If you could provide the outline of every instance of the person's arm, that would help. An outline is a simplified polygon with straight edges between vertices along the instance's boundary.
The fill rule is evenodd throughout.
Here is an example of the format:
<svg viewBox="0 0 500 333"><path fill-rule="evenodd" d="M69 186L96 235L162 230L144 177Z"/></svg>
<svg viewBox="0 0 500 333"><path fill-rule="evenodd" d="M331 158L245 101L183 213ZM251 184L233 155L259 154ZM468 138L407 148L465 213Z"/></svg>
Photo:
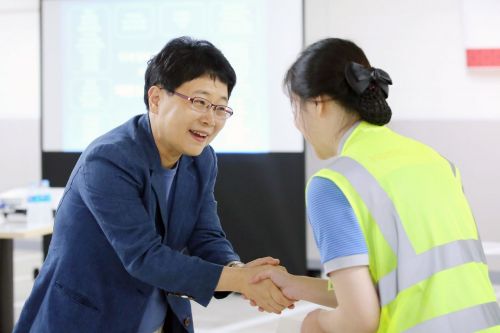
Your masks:
<svg viewBox="0 0 500 333"><path fill-rule="evenodd" d="M335 310L317 310L308 315L304 321L302 327L302 332L312 333L316 332L320 333L372 333L377 331L379 323L380 313L380 307L378 297L367 267L365 266L361 266L343 269L329 274L335 288L338 305Z"/></svg>
<svg viewBox="0 0 500 333"><path fill-rule="evenodd" d="M369 263L368 249L364 235L361 230L361 226L347 197L337 185L329 179L318 177L314 177L309 184L307 192L307 210L310 222L325 270L329 275L334 285L337 307L334 311L318 310L313 312L304 321L303 332L315 332L314 327L320 332L371 332L377 330L379 317L379 306L378 297L373 284L368 267Z"/></svg>
<svg viewBox="0 0 500 333"><path fill-rule="evenodd" d="M297 300L305 300L317 304L333 308L337 306L337 301L335 293L333 290L328 290L328 280L319 278L292 275L285 271L273 270L265 270L252 278L252 283L257 283L266 279L271 279L282 291L287 298Z"/></svg>
<svg viewBox="0 0 500 333"><path fill-rule="evenodd" d="M345 196L337 185L327 178L313 177L308 185L307 192L307 208L308 220L311 225L316 244L320 250L321 260L325 267L325 271L329 272L348 267L363 266L368 265L368 253L364 238L353 210ZM269 274L261 274L260 278L268 276L284 290L285 294L296 299L300 299L327 306L336 307L337 300L334 292L327 292L327 280L316 279L307 277L296 277L280 272Z"/></svg>
<svg viewBox="0 0 500 333"><path fill-rule="evenodd" d="M245 292L255 298L258 303L270 313L285 306L273 301L280 300L276 297L269 301L269 297L265 298L267 294L275 293L277 288L266 283L267 289L263 285L258 287L263 293L253 295L250 285L245 287L243 281L229 282L227 273L222 274L224 267L197 257L183 254L163 244L155 229L154 224L144 206L141 195L143 186L143 181L146 177L141 167L114 146L99 146L87 154L85 162L71 186L79 192L84 203L88 208L128 273L135 278L148 284L162 289L169 293L187 296L204 306L208 305L222 277L227 291ZM229 274L229 278L242 279L242 275Z"/></svg>
<svg viewBox="0 0 500 333"><path fill-rule="evenodd" d="M285 295L329 306L336 306L336 310L316 310L310 313L304 321L302 331L307 333L342 332L371 332L377 330L379 317L379 307L378 298L368 270L369 261L367 247L358 222L353 210L345 196L336 184L327 179L315 177L310 182L307 193L308 208L308 216L326 273L331 271L330 275L335 291L327 295L325 283L311 278L301 277L293 277L281 272L268 272L260 274L257 278L269 277L282 289Z"/></svg>
<svg viewBox="0 0 500 333"><path fill-rule="evenodd" d="M169 293L188 296L192 298L202 305L207 305L212 297L216 285L222 271L222 266L180 253L163 244L155 228L155 224L145 207L142 196L149 170L145 170L139 162L127 155L120 149L113 145L104 145L94 148L84 156L85 160L73 182L70 186L81 195L83 202L88 208L111 246L122 263L125 270L133 277L148 284L162 289Z"/></svg>
<svg viewBox="0 0 500 333"><path fill-rule="evenodd" d="M334 333L338 332L353 333L365 333L375 332L378 327L380 312L379 300L368 270L367 265L343 269L333 272L329 275L335 290L328 290L328 280L303 276L295 276L284 271L274 270L265 270L252 278L252 282L258 282L270 278L282 291L287 298L299 300L304 300L321 305L336 308L332 310L316 310L310 313L304 321L302 331L309 333Z"/></svg>
<svg viewBox="0 0 500 333"><path fill-rule="evenodd" d="M198 219L188 242L188 249L190 254L201 258L205 260L227 266L231 262L237 262L241 259L234 251L222 228L217 212L217 203L214 196L214 190L217 173L217 159L214 150L209 146L205 154L203 164L205 168L211 168L202 199L202 203ZM293 301L285 298L276 286L269 282L264 282L259 285L237 284L233 283L233 278L236 278L238 282L244 281L248 281L250 277L242 277L232 273L239 270L224 268L214 297L218 298L222 298L228 295L228 292L221 292L221 290L236 291L257 302L268 305L262 307L265 311L279 313L285 307L292 307ZM254 260L241 266L247 268L251 268L264 265L279 265L279 260L269 257ZM227 285L228 281L232 288L238 287L238 289L228 289Z"/></svg>

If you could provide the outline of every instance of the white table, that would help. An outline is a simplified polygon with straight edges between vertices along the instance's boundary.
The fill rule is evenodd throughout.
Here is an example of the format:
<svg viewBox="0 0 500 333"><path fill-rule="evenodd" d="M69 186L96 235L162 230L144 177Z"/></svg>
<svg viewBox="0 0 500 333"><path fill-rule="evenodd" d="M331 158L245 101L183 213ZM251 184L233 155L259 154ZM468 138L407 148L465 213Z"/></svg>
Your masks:
<svg viewBox="0 0 500 333"><path fill-rule="evenodd" d="M0 200L9 205L8 215L0 214L0 333L11 333L13 329L14 312L13 273L13 240L18 239L44 236L44 258L47 252L48 246L53 229L53 220L48 223L40 224L28 225L26 221L26 199L29 189L25 188L18 188L6 192L0 193ZM55 210L63 194L63 188L50 188L53 209Z"/></svg>

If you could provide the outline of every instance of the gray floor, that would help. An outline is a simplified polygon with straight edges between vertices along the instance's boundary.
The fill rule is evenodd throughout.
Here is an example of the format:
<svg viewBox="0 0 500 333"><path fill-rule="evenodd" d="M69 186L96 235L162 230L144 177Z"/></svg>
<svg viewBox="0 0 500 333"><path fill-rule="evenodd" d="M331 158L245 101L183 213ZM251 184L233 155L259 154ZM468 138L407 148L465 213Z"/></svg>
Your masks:
<svg viewBox="0 0 500 333"><path fill-rule="evenodd" d="M197 333L270 333L281 332L292 333L297 332L302 318L310 311L317 306L306 302L297 302L295 310L285 310L281 316L259 312L238 295L232 295L224 300L213 300L208 308L204 308L193 302L193 314L195 321L195 328ZM25 300L29 294L33 284L33 270L41 266L42 260L41 241L35 240L16 240L14 244L14 282L15 318L17 319ZM497 296L500 300L500 285L496 285Z"/></svg>

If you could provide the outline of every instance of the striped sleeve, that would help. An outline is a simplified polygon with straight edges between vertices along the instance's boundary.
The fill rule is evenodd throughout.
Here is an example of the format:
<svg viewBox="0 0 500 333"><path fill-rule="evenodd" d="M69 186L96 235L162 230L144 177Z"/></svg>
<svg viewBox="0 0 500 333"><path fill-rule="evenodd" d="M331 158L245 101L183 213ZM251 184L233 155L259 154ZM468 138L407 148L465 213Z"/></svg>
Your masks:
<svg viewBox="0 0 500 333"><path fill-rule="evenodd" d="M326 273L345 268L351 267L369 265L368 252L365 239L353 210L344 194L336 184L330 180L320 177L313 177L309 184L306 197L307 203L307 213L309 222L312 228L316 243L321 256L321 261L324 267Z"/></svg>

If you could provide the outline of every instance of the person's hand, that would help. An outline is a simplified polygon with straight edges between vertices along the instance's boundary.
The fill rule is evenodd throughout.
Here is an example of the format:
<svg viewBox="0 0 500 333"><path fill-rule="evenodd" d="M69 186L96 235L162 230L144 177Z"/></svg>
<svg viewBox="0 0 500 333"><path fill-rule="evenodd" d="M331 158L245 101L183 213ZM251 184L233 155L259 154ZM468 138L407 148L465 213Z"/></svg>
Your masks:
<svg viewBox="0 0 500 333"><path fill-rule="evenodd" d="M327 333L320 327L319 320L319 316L321 312L326 310L316 309L308 314L303 321L301 327L301 333Z"/></svg>
<svg viewBox="0 0 500 333"><path fill-rule="evenodd" d="M294 304L298 298L292 297L283 290L286 284L292 285L292 283L282 281L287 277L292 275L288 274L285 268L281 266L277 266L270 269L266 269L260 272L253 277L250 282L254 284L262 283L269 279L272 283L278 287L283 295L292 303L286 307L292 309L295 307ZM256 302L250 299L250 304L253 306L259 306ZM263 310L260 306L258 311L264 311ZM274 280L270 278L274 276Z"/></svg>
<svg viewBox="0 0 500 333"><path fill-rule="evenodd" d="M270 265L275 266L279 265L280 261L280 260L269 256L268 257L264 257L256 259L250 262L246 263L244 267L255 267L265 265Z"/></svg>
<svg viewBox="0 0 500 333"><path fill-rule="evenodd" d="M279 267L280 261L279 259L268 256L266 257L258 258L245 264L244 267L256 267L266 265L270 265L278 267L282 270L286 271L286 267L280 266ZM249 300L251 305L253 306L257 306L256 302L252 300ZM293 304L288 307L289 309L293 309L294 305ZM243 294L244 299L248 300L248 298L244 295ZM261 308L259 308L259 311L265 311Z"/></svg>
<svg viewBox="0 0 500 333"><path fill-rule="evenodd" d="M273 269L268 269L263 271L262 271L253 277L251 281L253 283L258 283L263 280L270 279L282 292L288 299L294 300L298 300L297 290L298 286L294 279L294 275L290 274L285 270Z"/></svg>
<svg viewBox="0 0 500 333"><path fill-rule="evenodd" d="M260 265L253 267L244 267L245 281L243 281L242 292L245 298L249 299L252 305L258 306L260 311L272 312L278 314L280 314L283 309L291 307L294 301L289 299L283 295L282 291L269 279L266 279L257 283L252 281L252 278L260 272L266 270L277 270L282 271L280 268L268 265Z"/></svg>

